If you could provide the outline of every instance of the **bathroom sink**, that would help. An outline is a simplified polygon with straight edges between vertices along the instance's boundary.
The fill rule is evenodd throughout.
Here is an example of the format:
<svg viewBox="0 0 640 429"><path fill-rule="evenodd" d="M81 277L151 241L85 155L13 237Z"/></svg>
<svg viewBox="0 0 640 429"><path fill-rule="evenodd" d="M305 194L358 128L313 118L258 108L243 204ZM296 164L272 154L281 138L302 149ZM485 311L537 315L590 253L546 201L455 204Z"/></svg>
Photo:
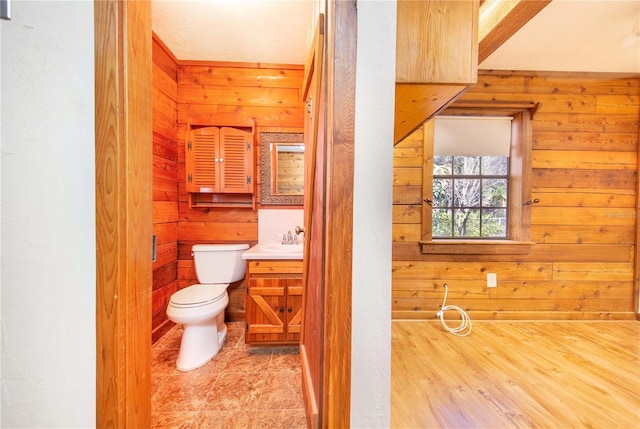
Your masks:
<svg viewBox="0 0 640 429"><path fill-rule="evenodd" d="M289 244L273 243L264 244L260 245L260 250L268 252L276 252L287 253L302 252L303 248L302 244Z"/></svg>

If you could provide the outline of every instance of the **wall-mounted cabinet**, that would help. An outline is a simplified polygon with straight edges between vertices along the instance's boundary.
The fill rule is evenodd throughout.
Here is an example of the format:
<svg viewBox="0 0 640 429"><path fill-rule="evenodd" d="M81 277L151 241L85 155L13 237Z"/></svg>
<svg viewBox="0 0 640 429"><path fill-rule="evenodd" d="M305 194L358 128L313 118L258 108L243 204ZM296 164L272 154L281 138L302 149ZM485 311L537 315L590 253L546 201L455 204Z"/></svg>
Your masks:
<svg viewBox="0 0 640 429"><path fill-rule="evenodd" d="M189 194L190 207L231 206L248 206L255 207L254 146L254 127L246 127L190 126L185 147L186 190Z"/></svg>
<svg viewBox="0 0 640 429"><path fill-rule="evenodd" d="M250 344L299 344L302 313L302 260L250 260L248 264L246 284L247 284L246 309L246 324L245 343Z"/></svg>
<svg viewBox="0 0 640 429"><path fill-rule="evenodd" d="M444 0L415 1L398 0L397 7L396 71L396 81L394 143L401 141L456 98L467 89L477 82L478 54L478 0L466 1Z"/></svg>

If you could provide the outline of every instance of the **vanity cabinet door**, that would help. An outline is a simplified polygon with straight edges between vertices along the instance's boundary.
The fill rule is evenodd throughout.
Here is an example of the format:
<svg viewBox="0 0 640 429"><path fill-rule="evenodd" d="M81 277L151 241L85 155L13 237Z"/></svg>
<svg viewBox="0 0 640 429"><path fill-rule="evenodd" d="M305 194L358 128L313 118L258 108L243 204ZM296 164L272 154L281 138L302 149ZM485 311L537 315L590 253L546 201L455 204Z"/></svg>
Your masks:
<svg viewBox="0 0 640 429"><path fill-rule="evenodd" d="M281 342L285 340L286 297L285 298L286 284L286 278L252 277L250 275L247 285L246 318L247 318L245 339L247 343L266 343Z"/></svg>
<svg viewBox="0 0 640 429"><path fill-rule="evenodd" d="M287 278L287 308L286 331L286 339L293 342L298 343L300 339L302 312L302 277Z"/></svg>

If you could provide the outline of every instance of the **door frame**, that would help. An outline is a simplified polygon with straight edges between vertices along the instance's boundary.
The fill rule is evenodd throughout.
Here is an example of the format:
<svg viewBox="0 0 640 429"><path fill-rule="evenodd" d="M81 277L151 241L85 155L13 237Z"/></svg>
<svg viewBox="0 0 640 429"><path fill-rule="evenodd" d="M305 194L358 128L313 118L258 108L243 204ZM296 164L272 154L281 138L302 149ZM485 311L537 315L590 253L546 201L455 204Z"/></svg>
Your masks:
<svg viewBox="0 0 640 429"><path fill-rule="evenodd" d="M95 48L96 188L96 428L151 427L151 374L152 212L152 38L150 2L133 2L121 0L94 1ZM356 1L328 0L327 9L327 121L327 198L324 210L332 215L324 222L327 230L324 327L326 346L329 351L323 361L322 406L323 422L348 428L350 417L351 344L351 284L352 262L354 116L355 112L355 68L357 25Z"/></svg>
<svg viewBox="0 0 640 429"><path fill-rule="evenodd" d="M96 258L96 428L120 428L151 427L151 304L152 282L152 58L151 2L104 0L94 2L95 110Z"/></svg>

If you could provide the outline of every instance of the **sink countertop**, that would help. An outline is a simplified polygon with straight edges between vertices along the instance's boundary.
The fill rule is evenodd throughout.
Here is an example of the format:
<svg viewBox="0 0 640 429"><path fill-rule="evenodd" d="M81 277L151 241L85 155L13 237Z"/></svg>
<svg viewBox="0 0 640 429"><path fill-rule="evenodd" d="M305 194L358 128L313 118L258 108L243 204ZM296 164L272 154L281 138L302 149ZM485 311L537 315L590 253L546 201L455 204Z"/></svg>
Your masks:
<svg viewBox="0 0 640 429"><path fill-rule="evenodd" d="M242 259L247 260L281 260L285 259L292 260L303 260L303 252L292 252L288 251L284 252L274 251L270 251L262 250L261 247L266 244L271 244L269 243L258 243L246 251L242 255Z"/></svg>

